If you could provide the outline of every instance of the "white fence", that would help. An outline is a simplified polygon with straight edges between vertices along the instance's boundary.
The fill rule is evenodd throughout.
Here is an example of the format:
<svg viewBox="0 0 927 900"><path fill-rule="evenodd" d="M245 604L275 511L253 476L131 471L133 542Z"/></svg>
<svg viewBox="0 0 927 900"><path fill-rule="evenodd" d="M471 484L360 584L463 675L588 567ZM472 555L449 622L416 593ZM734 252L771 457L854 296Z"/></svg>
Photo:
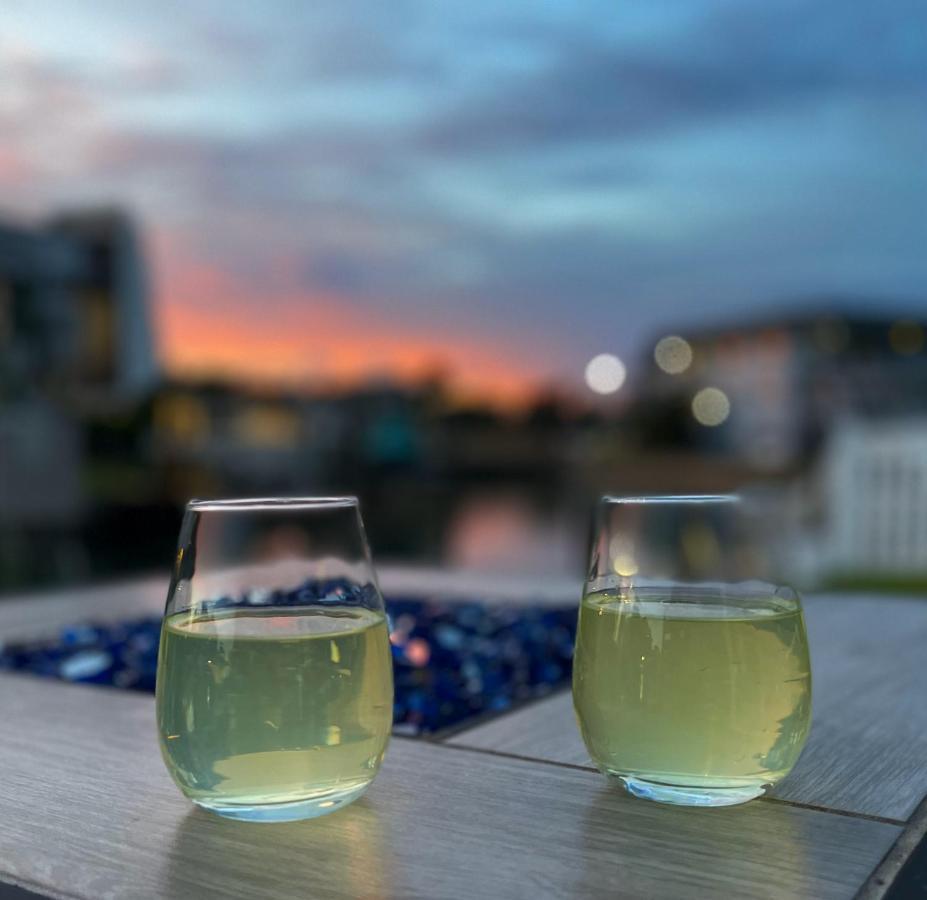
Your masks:
<svg viewBox="0 0 927 900"><path fill-rule="evenodd" d="M846 422L836 430L823 458L822 474L824 493L825 523L819 546L822 557L820 567L841 572L927 573L927 419L894 421Z"/></svg>

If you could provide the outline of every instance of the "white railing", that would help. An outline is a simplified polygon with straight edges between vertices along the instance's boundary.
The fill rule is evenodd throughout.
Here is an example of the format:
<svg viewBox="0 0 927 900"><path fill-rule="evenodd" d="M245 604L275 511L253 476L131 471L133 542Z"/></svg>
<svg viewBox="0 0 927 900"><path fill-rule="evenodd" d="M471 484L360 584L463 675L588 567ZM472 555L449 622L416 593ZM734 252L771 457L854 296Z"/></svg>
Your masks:
<svg viewBox="0 0 927 900"><path fill-rule="evenodd" d="M822 539L823 563L832 571L855 572L927 573L927 419L888 421L846 422L837 428L824 455L822 471L826 519Z"/></svg>

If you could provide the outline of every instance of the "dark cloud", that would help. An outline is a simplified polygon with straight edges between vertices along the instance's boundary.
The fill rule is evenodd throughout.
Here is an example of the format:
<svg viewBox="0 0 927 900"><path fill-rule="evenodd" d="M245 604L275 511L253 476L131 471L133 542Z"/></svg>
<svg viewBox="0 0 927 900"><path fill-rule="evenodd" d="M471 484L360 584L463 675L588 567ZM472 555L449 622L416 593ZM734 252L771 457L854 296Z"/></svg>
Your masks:
<svg viewBox="0 0 927 900"><path fill-rule="evenodd" d="M551 65L472 95L423 129L424 146L447 153L538 148L545 145L635 138L773 108L792 108L838 93L927 91L927 19L922 5L906 1L907 12L839 3L829 0L817 3L756 4L739 2L711 10L690 28L655 46L629 45L618 32L569 32Z"/></svg>

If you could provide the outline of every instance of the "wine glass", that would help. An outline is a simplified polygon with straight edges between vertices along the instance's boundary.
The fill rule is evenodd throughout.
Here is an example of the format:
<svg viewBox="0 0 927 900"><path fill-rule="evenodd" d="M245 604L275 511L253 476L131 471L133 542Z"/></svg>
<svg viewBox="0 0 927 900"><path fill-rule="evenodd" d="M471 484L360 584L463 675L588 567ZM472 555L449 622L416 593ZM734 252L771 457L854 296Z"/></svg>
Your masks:
<svg viewBox="0 0 927 900"><path fill-rule="evenodd" d="M356 497L233 500L194 500L187 504L163 622L157 676L157 719L162 756L178 788L197 805L231 819L283 821L320 816L359 798L378 772L390 735L393 704L392 663L384 605L373 568Z"/></svg>
<svg viewBox="0 0 927 900"><path fill-rule="evenodd" d="M751 504L734 495L712 496L603 497L599 505L590 569L580 609L574 661L573 698L579 727L590 756L603 773L618 780L635 796L681 805L722 806L745 802L764 793L792 769L806 741L811 718L811 680L808 646L800 599L796 591L771 579L767 545L762 539L762 518Z"/></svg>

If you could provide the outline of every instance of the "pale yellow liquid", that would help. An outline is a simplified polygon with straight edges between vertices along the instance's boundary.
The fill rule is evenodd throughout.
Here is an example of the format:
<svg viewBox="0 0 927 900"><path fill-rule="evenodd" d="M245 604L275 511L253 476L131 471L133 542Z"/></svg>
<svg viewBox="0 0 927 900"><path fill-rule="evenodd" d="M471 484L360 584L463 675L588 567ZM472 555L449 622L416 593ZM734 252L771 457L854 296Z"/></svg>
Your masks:
<svg viewBox="0 0 927 900"><path fill-rule="evenodd" d="M811 679L805 626L797 599L758 596L727 599L693 592L671 596L640 592L622 597L607 591L585 596L580 610L574 669L574 703L582 735L592 759L604 772L663 785L703 788L756 788L756 793L785 776L799 757L811 723Z"/></svg>
<svg viewBox="0 0 927 900"><path fill-rule="evenodd" d="M391 729L393 696L392 667L386 621L382 614L357 608L227 610L212 616L192 618L189 612L168 617L162 630L157 687L157 712L162 754L173 778L188 797L211 808L252 807L317 800L359 792L374 778L383 757Z"/></svg>

